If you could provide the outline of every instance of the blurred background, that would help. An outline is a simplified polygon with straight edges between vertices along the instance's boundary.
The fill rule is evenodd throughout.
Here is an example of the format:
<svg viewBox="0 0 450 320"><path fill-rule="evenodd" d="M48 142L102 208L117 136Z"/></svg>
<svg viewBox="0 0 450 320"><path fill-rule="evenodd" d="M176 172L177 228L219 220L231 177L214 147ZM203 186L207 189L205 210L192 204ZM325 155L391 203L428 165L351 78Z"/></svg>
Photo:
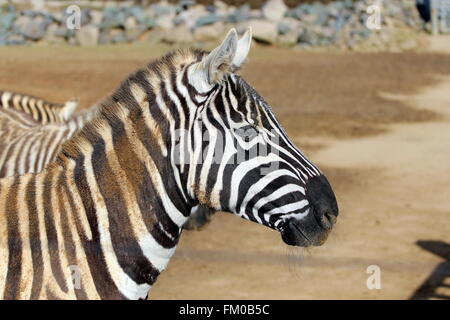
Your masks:
<svg viewBox="0 0 450 320"><path fill-rule="evenodd" d="M276 114L292 139L325 172L335 190L340 208L339 222L324 246L312 249L293 249L284 245L278 233L226 213L218 213L202 231L184 231L175 256L152 290L151 298L158 299L450 299L450 32L450 0L431 1L421 0L302 1L298 0L210 1L205 0L145 1L0 1L0 89L28 94L59 102L78 96L82 108L87 108L109 94L129 73L171 50L184 46L211 49L232 26L241 32L249 26L253 27L254 41L249 61L241 73L273 107ZM373 270L379 270L379 286L373 286Z"/></svg>

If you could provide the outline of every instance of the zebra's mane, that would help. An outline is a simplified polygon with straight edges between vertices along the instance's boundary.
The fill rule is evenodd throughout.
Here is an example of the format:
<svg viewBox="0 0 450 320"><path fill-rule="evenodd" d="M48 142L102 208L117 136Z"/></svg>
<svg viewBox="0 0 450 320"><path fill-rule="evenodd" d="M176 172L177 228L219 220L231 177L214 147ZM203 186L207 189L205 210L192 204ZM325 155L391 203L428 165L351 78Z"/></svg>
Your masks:
<svg viewBox="0 0 450 320"><path fill-rule="evenodd" d="M59 154L56 159L57 163L65 158L71 158L75 159L81 152L86 151L85 147L90 139L101 134L102 130L111 130L107 124L108 120L113 123L116 120L122 120L137 113L135 112L137 107L131 103L126 103L134 100L133 93L133 85L139 84L143 82L147 82L147 86L151 91L155 92L159 90L159 84L165 79L169 79L172 74L176 72L184 66L200 61L207 52L199 49L189 48L191 49L181 49L167 53L166 55L149 63L146 67L139 69L128 76L111 95L103 100L99 105L96 116L90 121L78 132L70 139L64 143ZM141 108L149 102L142 103L138 107Z"/></svg>
<svg viewBox="0 0 450 320"><path fill-rule="evenodd" d="M69 119L72 114L78 106L78 99L72 99L63 103L59 103L51 102L45 99L30 95L14 92L0 90L0 110L7 111L11 111L27 120L34 122L37 125L62 121ZM41 118L45 112L45 119ZM63 119L56 119L60 117Z"/></svg>

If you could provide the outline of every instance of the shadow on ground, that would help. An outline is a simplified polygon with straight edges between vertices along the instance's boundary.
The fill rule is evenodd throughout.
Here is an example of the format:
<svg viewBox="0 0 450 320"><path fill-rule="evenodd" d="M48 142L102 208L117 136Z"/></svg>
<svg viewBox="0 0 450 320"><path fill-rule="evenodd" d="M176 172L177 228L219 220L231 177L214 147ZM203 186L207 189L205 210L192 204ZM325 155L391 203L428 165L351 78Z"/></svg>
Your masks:
<svg viewBox="0 0 450 320"><path fill-rule="evenodd" d="M418 240L417 245L426 250L446 260L438 265L431 274L420 286L413 294L410 298L411 300L434 299L443 299L450 300L450 244L440 241L428 241Z"/></svg>

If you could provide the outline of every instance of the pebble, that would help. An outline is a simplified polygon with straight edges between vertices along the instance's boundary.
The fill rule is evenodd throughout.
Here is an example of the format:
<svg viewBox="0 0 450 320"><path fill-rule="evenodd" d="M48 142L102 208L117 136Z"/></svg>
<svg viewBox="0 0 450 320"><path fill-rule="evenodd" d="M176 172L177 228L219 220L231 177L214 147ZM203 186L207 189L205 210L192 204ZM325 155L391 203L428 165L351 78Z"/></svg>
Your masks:
<svg viewBox="0 0 450 320"><path fill-rule="evenodd" d="M57 38L62 39L69 44L86 45L140 41L144 38L151 42L186 43L192 41L208 41L218 40L226 30L235 27L241 32L245 26L252 26L255 40L265 43L304 47L321 46L328 45L350 49L366 45L377 46L382 50L391 47L388 43L395 42L395 46L403 50L409 50L417 46L414 39L395 39L395 28L399 25L414 31L420 30L423 26L413 0L380 0L383 12L381 29L376 32L368 29L365 23L368 17L367 7L373 4L373 0L339 0L324 4L319 2L303 3L293 8L288 8L283 0L268 0L260 9L252 9L248 3L236 8L219 0L207 5L198 4L195 0L180 0L177 4L164 0L144 7L131 3L122 5L112 2L106 2L103 8L82 8L81 26L84 31L68 30L65 24L67 15L62 11L45 12L45 6L21 11L12 5L0 7L0 45L17 45L40 41L53 42Z"/></svg>

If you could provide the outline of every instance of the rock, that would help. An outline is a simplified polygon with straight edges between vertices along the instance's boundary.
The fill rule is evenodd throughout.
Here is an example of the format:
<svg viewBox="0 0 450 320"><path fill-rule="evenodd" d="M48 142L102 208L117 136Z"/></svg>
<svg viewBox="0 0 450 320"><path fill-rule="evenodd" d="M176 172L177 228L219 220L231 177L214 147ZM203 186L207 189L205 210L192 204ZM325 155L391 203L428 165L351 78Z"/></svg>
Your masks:
<svg viewBox="0 0 450 320"><path fill-rule="evenodd" d="M39 13L33 10L23 10L22 13L22 15L30 18L34 18L38 16L39 14Z"/></svg>
<svg viewBox="0 0 450 320"><path fill-rule="evenodd" d="M146 33L144 39L143 37L143 41L145 41L152 45L162 42L165 36L166 33L167 32L159 28L156 28Z"/></svg>
<svg viewBox="0 0 450 320"><path fill-rule="evenodd" d="M127 17L124 24L125 30L129 30L136 29L138 25L138 23L135 17L134 16L131 16Z"/></svg>
<svg viewBox="0 0 450 320"><path fill-rule="evenodd" d="M277 41L281 46L284 46L291 47L297 44L298 43L299 35L299 30L295 29L294 30L290 30L289 32L279 35Z"/></svg>
<svg viewBox="0 0 450 320"><path fill-rule="evenodd" d="M115 44L119 43L123 43L127 41L127 38L125 32L121 29L111 29L109 32L109 43Z"/></svg>
<svg viewBox="0 0 450 320"><path fill-rule="evenodd" d="M158 3L154 6L155 14L155 16L158 17L168 15L175 15L176 7L170 4L166 1L162 1Z"/></svg>
<svg viewBox="0 0 450 320"><path fill-rule="evenodd" d="M195 5L196 4L195 0L181 0L178 5L181 10L186 10L191 7Z"/></svg>
<svg viewBox="0 0 450 320"><path fill-rule="evenodd" d="M155 12L155 8L152 6L145 8L144 11L146 15L146 16L151 17L153 17L154 18L156 14Z"/></svg>
<svg viewBox="0 0 450 320"><path fill-rule="evenodd" d="M214 5L215 11L213 12L221 16L229 18L230 14L231 15L236 12L236 7L235 7L231 5L230 6L219 0L215 0L217 1L214 1Z"/></svg>
<svg viewBox="0 0 450 320"><path fill-rule="evenodd" d="M8 41L6 33L0 33L0 47L8 45Z"/></svg>
<svg viewBox="0 0 450 320"><path fill-rule="evenodd" d="M216 8L216 12L222 13L226 13L228 9L228 5L222 1L220 0L215 0L214 3L214 7Z"/></svg>
<svg viewBox="0 0 450 320"><path fill-rule="evenodd" d="M303 30L302 30L299 36L298 41L301 44L305 44L311 46L315 46L319 44L319 40L316 34L314 33L310 30L306 28Z"/></svg>
<svg viewBox="0 0 450 320"><path fill-rule="evenodd" d="M54 22L63 23L64 23L65 20L64 20L66 16L64 12L62 11L57 11L59 12L55 12L52 14L53 20Z"/></svg>
<svg viewBox="0 0 450 320"><path fill-rule="evenodd" d="M340 31L345 25L346 21L345 20L342 16L338 16L332 23L332 25L336 31Z"/></svg>
<svg viewBox="0 0 450 320"><path fill-rule="evenodd" d="M315 24L320 25L325 25L328 20L328 12L326 10L322 10L318 12L317 12L315 16Z"/></svg>
<svg viewBox="0 0 450 320"><path fill-rule="evenodd" d="M173 28L174 26L174 21L175 15L173 14L164 14L166 15L161 15L156 18L155 21L156 26L157 26L165 30L169 30Z"/></svg>
<svg viewBox="0 0 450 320"><path fill-rule="evenodd" d="M91 20L91 24L100 25L103 19L103 12L97 10L93 10L90 12Z"/></svg>
<svg viewBox="0 0 450 320"><path fill-rule="evenodd" d="M146 29L150 29L155 27L156 25L156 20L152 17L147 16L145 20L139 24L140 28L145 30Z"/></svg>
<svg viewBox="0 0 450 320"><path fill-rule="evenodd" d="M362 29L358 31L358 33L362 38L366 39L370 37L372 33L372 31L368 29Z"/></svg>
<svg viewBox="0 0 450 320"><path fill-rule="evenodd" d="M279 22L285 15L288 9L286 5L284 4L283 0L269 0L264 4L262 8L262 12L265 18L271 21Z"/></svg>
<svg viewBox="0 0 450 320"><path fill-rule="evenodd" d="M21 32L24 27L32 20L30 17L22 15L23 16L20 16L14 21L13 26L13 30L19 33L20 32Z"/></svg>
<svg viewBox="0 0 450 320"><path fill-rule="evenodd" d="M212 25L205 26L195 29L194 34L194 39L197 41L203 42L210 41L214 41L221 38L222 36L225 32L225 26L223 22L219 22Z"/></svg>
<svg viewBox="0 0 450 320"><path fill-rule="evenodd" d="M25 24L21 30L21 33L27 38L33 40L39 40L45 36L47 24L42 18L36 17L38 18L31 19L26 23Z"/></svg>
<svg viewBox="0 0 450 320"><path fill-rule="evenodd" d="M30 2L32 3L31 4L34 11L42 11L44 9L45 5L45 1L43 0L34 0Z"/></svg>
<svg viewBox="0 0 450 320"><path fill-rule="evenodd" d="M105 29L100 31L98 43L102 45L104 44L108 44L110 41L109 32L110 31Z"/></svg>
<svg viewBox="0 0 450 320"><path fill-rule="evenodd" d="M252 28L253 36L254 39L261 42L270 44L275 43L278 35L277 23L271 21L263 20L251 20L244 24L247 28L248 26Z"/></svg>
<svg viewBox="0 0 450 320"><path fill-rule="evenodd" d="M126 36L126 40L129 42L133 42L138 40L145 31L145 30L137 28L133 29L130 29L125 31Z"/></svg>
<svg viewBox="0 0 450 320"><path fill-rule="evenodd" d="M103 12L103 19L100 25L101 30L102 29L106 29L124 27L126 18L126 14L122 11L115 7L109 7L111 8L106 8Z"/></svg>
<svg viewBox="0 0 450 320"><path fill-rule="evenodd" d="M127 12L129 15L130 16L134 17L139 24L143 23L147 20L148 16L143 8L138 6L134 6L127 8Z"/></svg>
<svg viewBox="0 0 450 320"><path fill-rule="evenodd" d="M287 17L285 18L277 24L278 33L282 35L285 34L289 33L291 31L300 29L300 22L293 18Z"/></svg>
<svg viewBox="0 0 450 320"><path fill-rule="evenodd" d="M338 39L338 35L335 29L330 27L325 27L320 30L320 33L325 42L330 43L328 44L335 43ZM364 34L367 34L365 33L369 30L364 30ZM370 30L369 33L370 35Z"/></svg>
<svg viewBox="0 0 450 320"><path fill-rule="evenodd" d="M75 34L75 30L68 29L65 25L61 25L63 26L60 26L55 30L54 35L58 37L66 38L67 39L73 37Z"/></svg>
<svg viewBox="0 0 450 320"><path fill-rule="evenodd" d="M78 42L81 46L93 46L98 44L99 38L99 30L96 26L92 25L89 25L81 27L81 29L76 32L76 38Z"/></svg>
<svg viewBox="0 0 450 320"><path fill-rule="evenodd" d="M59 36L57 32L59 29L60 28L57 23L52 23L54 24L49 25L46 32L45 37L44 35L43 41L49 44L60 44L65 42L65 41L64 37Z"/></svg>
<svg viewBox="0 0 450 320"><path fill-rule="evenodd" d="M138 23L137 28L140 29L144 30L151 29L155 27L156 27L156 21L154 18L150 17L147 17L141 22L138 21Z"/></svg>
<svg viewBox="0 0 450 320"><path fill-rule="evenodd" d="M5 14L2 13L0 16L0 32L5 32L12 28L12 27L17 16L15 12L9 12Z"/></svg>
<svg viewBox="0 0 450 320"><path fill-rule="evenodd" d="M231 14L228 17L228 22L233 23L237 23L245 21L249 19L251 15L250 5L246 4L237 9Z"/></svg>
<svg viewBox="0 0 450 320"><path fill-rule="evenodd" d="M251 11L250 9L249 19L264 19L264 16L261 10L257 9L252 9Z"/></svg>
<svg viewBox="0 0 450 320"><path fill-rule="evenodd" d="M354 4L353 0L343 0L343 4L345 8L352 9L354 8Z"/></svg>
<svg viewBox="0 0 450 320"><path fill-rule="evenodd" d="M303 15L306 14L306 6L309 6L306 4L300 4L295 8L288 10L288 12L286 14L287 16L298 19L298 20L302 20Z"/></svg>
<svg viewBox="0 0 450 320"><path fill-rule="evenodd" d="M306 13L308 14L304 14L301 21L302 21L308 24L314 24L316 19L316 16L314 14Z"/></svg>
<svg viewBox="0 0 450 320"><path fill-rule="evenodd" d="M91 10L88 8L83 8L81 11L81 16L80 23L82 26L85 25L89 24L91 20Z"/></svg>
<svg viewBox="0 0 450 320"><path fill-rule="evenodd" d="M185 25L188 29L192 29L195 28L197 20L202 17L205 16L209 15L208 11L206 10L204 6L197 5L195 6L189 8L189 9L178 14L174 20L175 25Z"/></svg>
<svg viewBox="0 0 450 320"><path fill-rule="evenodd" d="M193 40L193 36L191 32L184 27L182 26L178 26L169 31L166 31L162 40L170 44L179 43L191 43Z"/></svg>
<svg viewBox="0 0 450 320"><path fill-rule="evenodd" d="M252 9L248 3L237 8L220 0L211 1L206 4L196 4L196 0L178 0L178 4L164 0L144 6L130 0L119 2L107 0L99 7L97 2L90 5L81 5L81 25L90 27L81 33L67 28L66 23L68 15L63 8L49 11L45 8L18 10L12 5L0 6L0 42L4 45L26 43L32 41L39 41L43 44L65 41L75 45L80 43L79 37L88 37L83 43L115 43L127 41L138 41L182 43L192 40L199 41L216 40L223 31L232 27L232 23L241 33L248 25L252 26L255 39L262 42L291 46L298 42L300 47L331 45L341 48L391 50L410 50L418 45L409 35L422 29L422 24L414 2L410 0L402 0L396 1L380 0L383 7L382 21L382 30L375 32L370 31L365 24L369 15L366 11L372 0L360 0L310 1L303 3L292 9L288 9L282 0L268 0L261 9ZM149 28L156 32L148 32Z"/></svg>
<svg viewBox="0 0 450 320"><path fill-rule="evenodd" d="M290 26L290 25L287 24L283 22L279 22L281 23L278 23L277 27L278 33L282 35L286 34L290 31L292 30Z"/></svg>
<svg viewBox="0 0 450 320"><path fill-rule="evenodd" d="M222 17L216 14L210 14L198 18L196 21L196 26L201 26L210 25L220 21L222 21Z"/></svg>
<svg viewBox="0 0 450 320"><path fill-rule="evenodd" d="M20 34L9 34L7 37L6 41L6 45L14 46L18 45L22 45L26 44L26 40L24 36Z"/></svg>

